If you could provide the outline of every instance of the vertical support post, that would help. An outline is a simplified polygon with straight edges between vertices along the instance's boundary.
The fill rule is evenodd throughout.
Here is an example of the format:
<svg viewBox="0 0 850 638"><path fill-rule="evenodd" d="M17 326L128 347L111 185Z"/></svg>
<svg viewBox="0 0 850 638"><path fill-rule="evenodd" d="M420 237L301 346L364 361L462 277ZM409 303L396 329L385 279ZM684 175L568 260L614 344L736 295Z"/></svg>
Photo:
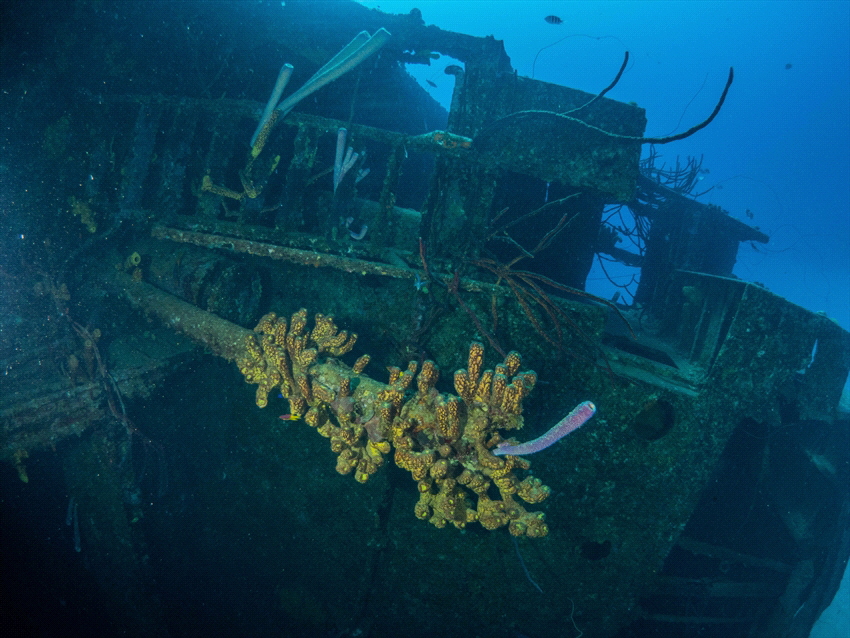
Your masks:
<svg viewBox="0 0 850 638"><path fill-rule="evenodd" d="M380 207L373 233L373 241L381 246L395 245L398 226L394 211L396 199L396 191L405 154L403 146L395 146L391 152L387 162L384 180L379 200Z"/></svg>
<svg viewBox="0 0 850 638"><path fill-rule="evenodd" d="M275 226L290 231L314 227L318 222L315 212L307 212L304 205L304 195L315 163L318 148L316 139L311 136L307 127L300 124L294 142L294 154L287 170L283 196L283 204L276 218Z"/></svg>

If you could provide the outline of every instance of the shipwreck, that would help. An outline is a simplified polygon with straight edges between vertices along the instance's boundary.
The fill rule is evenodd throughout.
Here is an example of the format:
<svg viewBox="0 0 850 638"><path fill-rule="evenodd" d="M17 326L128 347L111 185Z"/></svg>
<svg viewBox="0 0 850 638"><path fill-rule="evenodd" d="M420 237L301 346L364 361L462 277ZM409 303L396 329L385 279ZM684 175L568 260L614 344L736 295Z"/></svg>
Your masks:
<svg viewBox="0 0 850 638"><path fill-rule="evenodd" d="M8 94L0 98L4 118L42 150L17 157L14 172L35 177L42 201L59 201L59 212L31 213L26 231L40 246L0 274L9 305L3 328L0 453L17 499L51 490L72 496L76 540L116 625L143 636L193 622L191 610L179 621L168 615L182 580L228 574L233 600L249 600L248 572L275 595L254 595L261 613L297 635L395 635L393 627L409 627L407 635L568 636L804 636L837 589L848 545L850 427L836 409L850 366L850 337L838 324L731 274L741 242L768 242L763 232L692 196L696 162L669 170L641 160L642 147L676 140L644 137L645 111L604 95L619 76L614 68L594 94L519 76L500 42L426 26L419 12L394 16L346 2L288 1L276 21L261 18L262 3L215 5L221 15L193 14L185 5L151 31L167 43L183 37L192 56L158 56L111 38L118 27L94 2L53 26L56 64L51 76L15 78L32 96L68 93L63 105L24 108ZM598 254L641 270L632 300L601 299L584 291L587 275ZM493 455L499 444L534 439L587 399L597 415L568 439L532 456ZM454 97L447 113L405 72L405 64L443 64ZM197 556L180 559L169 544L189 533L176 512L195 521ZM707 135L733 79L732 71L714 112L687 132ZM609 222L615 206L630 211L629 229ZM76 63L110 86L72 75ZM86 44L74 35L85 22L91 36Z"/></svg>

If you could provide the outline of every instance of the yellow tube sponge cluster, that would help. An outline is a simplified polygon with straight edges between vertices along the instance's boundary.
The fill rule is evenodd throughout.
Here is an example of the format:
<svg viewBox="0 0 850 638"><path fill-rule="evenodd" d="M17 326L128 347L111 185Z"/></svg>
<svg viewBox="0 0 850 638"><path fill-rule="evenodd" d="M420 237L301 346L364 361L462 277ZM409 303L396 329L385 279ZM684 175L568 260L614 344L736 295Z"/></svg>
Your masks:
<svg viewBox="0 0 850 638"><path fill-rule="evenodd" d="M289 399L294 413L304 414L304 408L313 403L313 391L317 386L316 381L310 373L310 368L317 360L319 354L326 352L335 357L345 354L353 348L357 335L338 331L332 318L317 314L315 318L315 327L307 332L307 311L302 309L292 315L288 328L286 318L278 318L275 313L269 313L262 318L253 331L258 335L248 335L245 343L247 356L237 362L248 383L257 383L256 404L262 408L266 406L269 392L279 385L282 395Z"/></svg>
<svg viewBox="0 0 850 638"><path fill-rule="evenodd" d="M307 330L307 313L302 308L288 322L272 313L263 317L245 344L246 356L237 363L248 382L257 384L256 401L259 408L267 406L269 392L278 387L290 403L292 414L304 415L304 421L330 441L332 451L337 454L337 471L365 483L392 451L395 465L410 472L417 484L419 499L415 507L416 516L440 528L450 524L460 529L475 521L490 531L506 526L514 536L543 537L549 532L542 512L528 512L522 503L537 504L549 496L549 488L530 475L520 480L514 472L529 470L530 462L518 456L493 456L492 451L503 439L498 430L517 430L523 426L522 402L535 386L536 374L520 371L521 357L513 351L493 370L483 370L484 350L480 343L471 344L466 368L454 374L455 395L436 391L439 371L434 362L410 363L405 370L389 367L389 382L384 385L362 374L369 357L364 355L350 368L336 358L350 351L357 337L338 330L332 318L316 314L313 330Z"/></svg>

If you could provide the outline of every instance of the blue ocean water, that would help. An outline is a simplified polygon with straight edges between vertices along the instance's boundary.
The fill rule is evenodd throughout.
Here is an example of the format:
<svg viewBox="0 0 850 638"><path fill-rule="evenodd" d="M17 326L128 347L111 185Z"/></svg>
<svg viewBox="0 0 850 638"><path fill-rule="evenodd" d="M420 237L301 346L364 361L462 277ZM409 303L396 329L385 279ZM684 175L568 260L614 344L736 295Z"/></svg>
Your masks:
<svg viewBox="0 0 850 638"><path fill-rule="evenodd" d="M607 97L645 107L648 120L647 135L656 136L682 132L709 115L722 89L730 66L735 68L735 81L723 110L710 126L690 138L656 148L669 164L687 156L703 157L705 187L715 187L699 200L717 205L771 236L768 245L742 245L734 274L746 280L759 282L790 301L834 318L846 329L850 326L850 81L850 2L575 2L371 1L361 3L391 13L407 13L416 6L426 22L448 30L501 39L517 73L594 93L608 85L628 49L631 57L626 73ZM448 105L452 83L428 67L413 67L412 71L439 102ZM588 289L605 296L612 289L598 269L588 279ZM547 14L562 18L560 25L545 22Z"/></svg>

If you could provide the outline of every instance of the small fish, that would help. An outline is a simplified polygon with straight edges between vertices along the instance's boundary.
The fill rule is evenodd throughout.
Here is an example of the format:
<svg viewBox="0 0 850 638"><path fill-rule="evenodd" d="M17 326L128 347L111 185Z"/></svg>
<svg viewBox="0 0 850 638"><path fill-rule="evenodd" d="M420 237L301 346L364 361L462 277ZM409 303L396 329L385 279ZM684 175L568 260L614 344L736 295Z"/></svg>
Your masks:
<svg viewBox="0 0 850 638"><path fill-rule="evenodd" d="M791 69L793 65L790 63L786 63L785 65L785 69L787 70Z"/></svg>
<svg viewBox="0 0 850 638"><path fill-rule="evenodd" d="M428 293L427 280L422 280L418 272L414 274L415 276L414 286L417 291L422 292L426 295Z"/></svg>
<svg viewBox="0 0 850 638"><path fill-rule="evenodd" d="M432 87L437 87L437 84L434 82L428 79L425 79L426 83Z"/></svg>
<svg viewBox="0 0 850 638"><path fill-rule="evenodd" d="M300 420L300 415L290 414L284 414L279 416L279 419L286 421L293 421Z"/></svg>
<svg viewBox="0 0 850 638"><path fill-rule="evenodd" d="M549 15L544 18L544 19L547 23L555 25L562 24L563 20L559 17L554 15Z"/></svg>

